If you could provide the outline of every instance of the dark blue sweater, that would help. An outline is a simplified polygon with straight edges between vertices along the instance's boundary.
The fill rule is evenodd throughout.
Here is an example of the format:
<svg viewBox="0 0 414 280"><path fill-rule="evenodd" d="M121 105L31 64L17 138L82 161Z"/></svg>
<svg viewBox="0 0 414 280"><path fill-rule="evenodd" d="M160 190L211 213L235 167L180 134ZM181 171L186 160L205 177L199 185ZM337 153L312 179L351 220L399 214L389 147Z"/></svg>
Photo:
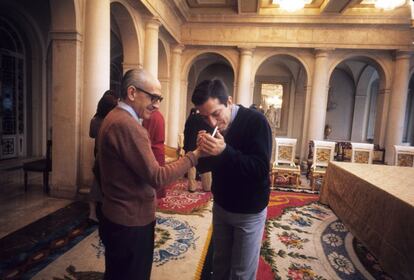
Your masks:
<svg viewBox="0 0 414 280"><path fill-rule="evenodd" d="M221 154L217 156L200 159L198 167L201 172L212 171L212 190L215 202L227 211L235 213L257 213L263 210L268 204L270 191L269 186L269 174L272 145L272 136L271 129L264 115L257 111L240 106L240 108L225 136L226 148Z"/></svg>

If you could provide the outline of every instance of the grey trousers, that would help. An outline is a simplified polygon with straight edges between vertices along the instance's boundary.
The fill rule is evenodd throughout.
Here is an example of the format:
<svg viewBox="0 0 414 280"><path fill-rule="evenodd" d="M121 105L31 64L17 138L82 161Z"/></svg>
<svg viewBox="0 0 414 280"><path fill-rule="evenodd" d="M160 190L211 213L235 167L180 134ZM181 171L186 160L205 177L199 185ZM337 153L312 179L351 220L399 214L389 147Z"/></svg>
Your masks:
<svg viewBox="0 0 414 280"><path fill-rule="evenodd" d="M214 244L213 265L213 280L239 279L248 280L256 280L261 244L264 228L267 212L267 208L256 214L240 214L228 212L215 203L213 207L213 240Z"/></svg>

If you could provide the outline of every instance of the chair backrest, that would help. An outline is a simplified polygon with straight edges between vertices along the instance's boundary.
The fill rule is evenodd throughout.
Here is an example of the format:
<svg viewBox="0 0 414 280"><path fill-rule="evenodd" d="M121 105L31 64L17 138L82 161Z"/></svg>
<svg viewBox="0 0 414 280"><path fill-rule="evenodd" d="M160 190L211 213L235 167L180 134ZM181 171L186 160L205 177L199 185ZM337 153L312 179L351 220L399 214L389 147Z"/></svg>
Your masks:
<svg viewBox="0 0 414 280"><path fill-rule="evenodd" d="M408 146L394 145L395 153L395 165L399 166L403 166L414 167L414 147L412 146Z"/></svg>
<svg viewBox="0 0 414 280"><path fill-rule="evenodd" d="M290 166L295 166L294 159L295 159L296 147L297 139L287 138L277 138L276 136L275 140L276 144L275 151L275 156L274 165L287 164L292 165Z"/></svg>
<svg viewBox="0 0 414 280"><path fill-rule="evenodd" d="M351 142L352 148L352 153L351 162L356 163L361 163L372 164L374 145L375 144L361 143L357 143Z"/></svg>
<svg viewBox="0 0 414 280"><path fill-rule="evenodd" d="M330 161L333 161L334 157L335 149L336 142L326 141L314 140L313 143L314 143L314 147L313 162L312 168L315 169L318 167L327 167Z"/></svg>

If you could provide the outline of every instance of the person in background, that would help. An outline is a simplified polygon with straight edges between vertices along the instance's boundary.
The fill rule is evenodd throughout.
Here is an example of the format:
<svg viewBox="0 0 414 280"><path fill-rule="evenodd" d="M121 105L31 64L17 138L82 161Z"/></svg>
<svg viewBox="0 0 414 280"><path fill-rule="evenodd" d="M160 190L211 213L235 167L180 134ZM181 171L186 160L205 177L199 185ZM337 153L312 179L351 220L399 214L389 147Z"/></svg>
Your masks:
<svg viewBox="0 0 414 280"><path fill-rule="evenodd" d="M119 97L111 90L107 90L98 102L96 114L93 117L90 122L90 126L89 135L91 138L95 139L94 154L96 161L97 148L96 141L99 131L101 125L105 117L112 109L116 107ZM95 175L89 195L89 208L90 210L89 215L89 219L95 222L98 222L101 215L102 193L99 184L99 179Z"/></svg>
<svg viewBox="0 0 414 280"><path fill-rule="evenodd" d="M231 98L223 81L217 79L202 81L195 89L192 96L192 102L199 111L200 115L210 127L218 127L218 132L214 137L205 131L200 131L197 142L202 151L213 156L200 159L198 166L201 172L212 171L212 191L214 199L213 210L213 279L256 279L261 245L270 193L270 185L269 174L272 143L272 133L268 122L262 113L233 103Z"/></svg>
<svg viewBox="0 0 414 280"><path fill-rule="evenodd" d="M161 167L165 165L165 151L164 147L165 137L165 123L164 118L160 111L157 110L151 114L151 116L148 120L146 119L143 120L143 127L147 129L151 143L151 147L155 157ZM156 191L158 199L162 198L166 196L166 191L165 187L160 188Z"/></svg>
<svg viewBox="0 0 414 280"><path fill-rule="evenodd" d="M114 279L119 280L128 279L150 279L153 258L156 199L155 190L172 182L185 174L187 170L196 165L200 157L206 155L199 149L188 153L183 157L176 161L163 167L159 165L151 148L151 143L147 131L142 125L142 120L149 119L152 113L158 110L162 98L160 82L148 72L142 69L131 69L123 75L121 90L121 102L105 118L101 126L98 138L98 154L100 174L100 180L103 193L102 218L99 224L102 240L105 247L105 272L104 279Z"/></svg>
<svg viewBox="0 0 414 280"><path fill-rule="evenodd" d="M192 151L196 149L198 131L203 130L210 131L211 129L206 122L205 123L198 113L197 109L192 108L188 117L185 123L184 136L184 146L183 148L185 152ZM195 166L189 170L187 174L188 182L188 190L191 192L195 192L197 187L196 175L197 171ZM206 192L211 191L211 172L200 173L202 189Z"/></svg>

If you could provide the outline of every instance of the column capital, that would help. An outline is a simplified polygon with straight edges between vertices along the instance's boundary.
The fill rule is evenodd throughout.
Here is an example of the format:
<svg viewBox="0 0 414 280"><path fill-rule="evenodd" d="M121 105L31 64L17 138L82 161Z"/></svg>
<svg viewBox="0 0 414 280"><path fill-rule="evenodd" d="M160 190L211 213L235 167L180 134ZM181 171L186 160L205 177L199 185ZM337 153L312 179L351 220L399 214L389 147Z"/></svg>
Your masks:
<svg viewBox="0 0 414 280"><path fill-rule="evenodd" d="M413 51L403 50L396 50L395 53L395 58L396 60L405 59L409 60L412 56L413 55Z"/></svg>
<svg viewBox="0 0 414 280"><path fill-rule="evenodd" d="M183 44L177 44L173 46L172 51L175 54L182 54L183 51L185 47Z"/></svg>
<svg viewBox="0 0 414 280"><path fill-rule="evenodd" d="M315 57L326 57L330 54L329 53L336 49L332 48L315 48L314 51Z"/></svg>
<svg viewBox="0 0 414 280"><path fill-rule="evenodd" d="M150 17L146 18L146 29L153 29L158 31L160 26L162 25L162 24L158 18L154 17Z"/></svg>
<svg viewBox="0 0 414 280"><path fill-rule="evenodd" d="M237 48L238 48L241 55L250 55L250 56L252 55L255 48L255 46L240 45L242 46L237 46Z"/></svg>

